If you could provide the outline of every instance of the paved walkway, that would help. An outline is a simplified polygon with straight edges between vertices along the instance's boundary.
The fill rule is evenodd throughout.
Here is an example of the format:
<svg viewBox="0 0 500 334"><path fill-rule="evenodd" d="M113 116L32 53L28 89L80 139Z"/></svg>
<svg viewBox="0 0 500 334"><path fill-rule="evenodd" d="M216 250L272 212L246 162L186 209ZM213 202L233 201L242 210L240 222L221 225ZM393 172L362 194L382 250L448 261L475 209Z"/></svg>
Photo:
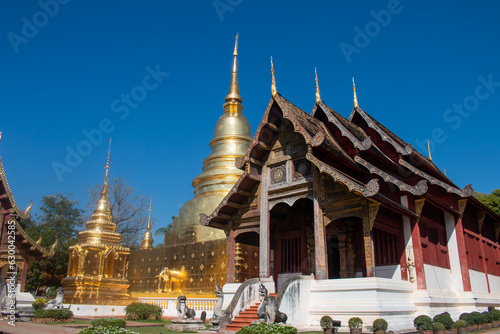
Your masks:
<svg viewBox="0 0 500 334"><path fill-rule="evenodd" d="M11 326L6 320L0 320L0 334L76 334L83 328L87 326L81 324L73 325L75 324L61 325L51 325L41 324L26 322L16 322L15 326ZM127 321L127 327L141 327L152 326L150 327L159 326L164 326L161 324L152 324L140 322Z"/></svg>

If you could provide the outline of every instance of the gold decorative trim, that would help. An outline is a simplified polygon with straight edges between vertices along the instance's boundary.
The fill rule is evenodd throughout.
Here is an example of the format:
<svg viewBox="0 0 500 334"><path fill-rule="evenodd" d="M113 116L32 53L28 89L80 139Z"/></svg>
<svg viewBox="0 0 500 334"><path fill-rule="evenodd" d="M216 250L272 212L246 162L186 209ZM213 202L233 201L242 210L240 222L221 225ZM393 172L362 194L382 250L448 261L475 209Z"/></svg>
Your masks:
<svg viewBox="0 0 500 334"><path fill-rule="evenodd" d="M435 178L415 167L409 163L402 159L399 159L399 164L407 168L415 174L424 178L432 184L438 185L444 189L449 193L454 193L462 197L468 197L473 196L474 192L471 185L468 185L461 189L456 188L446 183Z"/></svg>
<svg viewBox="0 0 500 334"><path fill-rule="evenodd" d="M368 213L370 232L373 228L374 224L380 205L380 202L370 202L368 206Z"/></svg>
<svg viewBox="0 0 500 334"><path fill-rule="evenodd" d="M461 218L462 217L464 213L467 203L467 199L459 199L458 202L458 209L460 213Z"/></svg>
<svg viewBox="0 0 500 334"><path fill-rule="evenodd" d="M366 168L371 174L375 174L381 177L384 181L389 182L395 185L402 191L407 191L415 195L422 195L427 192L428 188L426 181L422 180L420 181L414 186L409 185L392 176L376 167L370 164L370 163L358 156L354 156L354 160Z"/></svg>
<svg viewBox="0 0 500 334"><path fill-rule="evenodd" d="M416 199L415 202L415 213L420 216L422 212L423 208L424 205L426 200L425 198L420 198L422 199Z"/></svg>
<svg viewBox="0 0 500 334"><path fill-rule="evenodd" d="M311 161L315 165L317 166L320 172L329 174L333 178L335 182L339 182L343 184L348 187L349 191L359 193L366 197L371 197L377 194L380 190L378 180L374 179L370 180L368 184L364 185L358 181L354 180L342 173L336 170L330 166L322 162L315 157L311 153L307 153L306 156L307 160Z"/></svg>

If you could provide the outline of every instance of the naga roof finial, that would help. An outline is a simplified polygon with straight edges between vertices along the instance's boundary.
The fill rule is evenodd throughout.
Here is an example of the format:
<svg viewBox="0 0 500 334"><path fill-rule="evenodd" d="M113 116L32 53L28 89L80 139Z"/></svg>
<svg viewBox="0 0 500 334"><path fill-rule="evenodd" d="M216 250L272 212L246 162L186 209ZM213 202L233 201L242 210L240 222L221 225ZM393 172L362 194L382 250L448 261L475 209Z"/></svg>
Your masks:
<svg viewBox="0 0 500 334"><path fill-rule="evenodd" d="M273 65L272 56L271 59L271 72L272 78L271 93L273 98L275 98L277 93L275 77L275 74Z"/></svg>
<svg viewBox="0 0 500 334"><path fill-rule="evenodd" d="M358 108L359 107L357 99L356 89L355 84L354 77L352 78L353 86L353 90L354 104L354 108Z"/></svg>
<svg viewBox="0 0 500 334"><path fill-rule="evenodd" d="M319 86L318 81L317 70L315 66L315 77L316 91L315 100L316 104L320 104L321 100Z"/></svg>

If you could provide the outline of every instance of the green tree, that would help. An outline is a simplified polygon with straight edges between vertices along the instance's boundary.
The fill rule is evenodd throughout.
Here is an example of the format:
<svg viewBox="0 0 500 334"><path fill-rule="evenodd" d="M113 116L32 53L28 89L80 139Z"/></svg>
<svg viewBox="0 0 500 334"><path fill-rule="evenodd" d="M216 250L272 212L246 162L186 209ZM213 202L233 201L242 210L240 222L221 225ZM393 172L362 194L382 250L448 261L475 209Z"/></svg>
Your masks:
<svg viewBox="0 0 500 334"><path fill-rule="evenodd" d="M172 226L172 223L174 219L178 217L177 215L174 215L171 217L172 221L168 226L159 228L155 233L155 236L164 235L167 231L171 230Z"/></svg>
<svg viewBox="0 0 500 334"><path fill-rule="evenodd" d="M151 198L147 195L139 194L137 190L130 186L128 182L121 178L112 178L108 184L108 198L113 221L117 227L116 231L122 234L122 244L137 250L140 246L140 241L145 231L148 219L148 211ZM87 206L89 214L88 220L96 207L97 203L101 197L102 184L91 187L87 187L87 195L89 199ZM152 217L152 225L155 219Z"/></svg>
<svg viewBox="0 0 500 334"><path fill-rule="evenodd" d="M69 256L69 247L76 244L78 232L83 228L82 210L77 208L78 202L70 199L71 195L56 194L42 197L42 204L40 208L41 214L36 216L36 221L32 220L25 221L26 231L35 241L42 237L41 245L49 250L55 243L56 245L54 249L55 253L52 257L35 261L31 266L27 274L27 287L28 291L36 291L45 286L61 286L61 280L66 276Z"/></svg>
<svg viewBox="0 0 500 334"><path fill-rule="evenodd" d="M478 200L488 207L497 214L500 215L500 189L496 189L490 194L480 193L476 192L477 198Z"/></svg>

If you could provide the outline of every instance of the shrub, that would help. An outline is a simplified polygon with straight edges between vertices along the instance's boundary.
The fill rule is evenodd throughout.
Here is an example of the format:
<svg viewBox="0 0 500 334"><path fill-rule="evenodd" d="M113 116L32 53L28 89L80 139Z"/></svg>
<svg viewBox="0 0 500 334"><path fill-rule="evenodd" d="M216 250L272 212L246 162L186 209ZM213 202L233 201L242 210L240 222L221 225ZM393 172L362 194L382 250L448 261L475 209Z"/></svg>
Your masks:
<svg viewBox="0 0 500 334"><path fill-rule="evenodd" d="M444 325L446 329L451 329L451 327L453 323L453 321L449 313L447 312L445 312L434 316L433 320L434 322L438 322Z"/></svg>
<svg viewBox="0 0 500 334"><path fill-rule="evenodd" d="M45 305L48 301L48 299L43 297L38 297L40 298L36 298L32 305L35 310L43 309Z"/></svg>
<svg viewBox="0 0 500 334"><path fill-rule="evenodd" d="M471 316L473 321L473 324L481 324L483 319L482 318L481 313L480 313L476 311L470 313Z"/></svg>
<svg viewBox="0 0 500 334"><path fill-rule="evenodd" d="M495 307L493 306L488 306L488 312L492 312L490 311L495 310Z"/></svg>
<svg viewBox="0 0 500 334"><path fill-rule="evenodd" d="M446 330L446 329L445 325L439 322L434 322L432 326L432 328L434 331L445 330Z"/></svg>
<svg viewBox="0 0 500 334"><path fill-rule="evenodd" d="M461 320L462 320L466 321L467 325L472 325L476 322L474 322L474 317L469 313L462 313L459 318Z"/></svg>
<svg viewBox="0 0 500 334"><path fill-rule="evenodd" d="M148 319L153 317L158 320L162 318L162 309L159 307L154 305L143 303L134 302L126 307L126 315L128 319Z"/></svg>
<svg viewBox="0 0 500 334"><path fill-rule="evenodd" d="M297 329L291 326L283 326L279 324L273 324L269 325L265 323L261 323L257 324L251 324L242 328L235 333L238 334L273 334L277 333L290 334L298 334Z"/></svg>
<svg viewBox="0 0 500 334"><path fill-rule="evenodd" d="M324 329L333 327L333 320L330 316L324 315L320 320L320 326Z"/></svg>
<svg viewBox="0 0 500 334"><path fill-rule="evenodd" d="M349 319L348 324L350 329L362 329L363 321L358 317L353 317Z"/></svg>
<svg viewBox="0 0 500 334"><path fill-rule="evenodd" d="M122 327L122 328L126 327L126 322L124 319L112 317L107 318L103 317L104 318L98 318L91 321L91 325L95 327L101 326L105 327L107 326Z"/></svg>
<svg viewBox="0 0 500 334"><path fill-rule="evenodd" d="M65 309L52 309L48 310L44 309L34 310L34 318L41 318L62 319L70 319L73 317L73 313L71 310Z"/></svg>
<svg viewBox="0 0 500 334"><path fill-rule="evenodd" d="M93 327L95 326L90 326L78 332L78 334L138 334L140 333L130 330L121 327L109 326L101 326Z"/></svg>
<svg viewBox="0 0 500 334"><path fill-rule="evenodd" d="M431 318L429 316L425 315L420 315L414 319L414 326L417 330L418 331L425 331L432 330L432 326L433 322Z"/></svg>
<svg viewBox="0 0 500 334"><path fill-rule="evenodd" d="M491 323L493 321L493 317L490 312L486 311L485 311L481 313L483 317L485 322L483 323Z"/></svg>
<svg viewBox="0 0 500 334"><path fill-rule="evenodd" d="M459 320L455 322L454 325L455 328L466 328L468 325L466 321L464 320Z"/></svg>
<svg viewBox="0 0 500 334"><path fill-rule="evenodd" d="M490 311L490 313L493 319L493 321L500 321L500 310L494 309Z"/></svg>
<svg viewBox="0 0 500 334"><path fill-rule="evenodd" d="M387 321L381 318L377 319L373 322L373 330L376 331L383 330L387 330L388 326L388 325Z"/></svg>

